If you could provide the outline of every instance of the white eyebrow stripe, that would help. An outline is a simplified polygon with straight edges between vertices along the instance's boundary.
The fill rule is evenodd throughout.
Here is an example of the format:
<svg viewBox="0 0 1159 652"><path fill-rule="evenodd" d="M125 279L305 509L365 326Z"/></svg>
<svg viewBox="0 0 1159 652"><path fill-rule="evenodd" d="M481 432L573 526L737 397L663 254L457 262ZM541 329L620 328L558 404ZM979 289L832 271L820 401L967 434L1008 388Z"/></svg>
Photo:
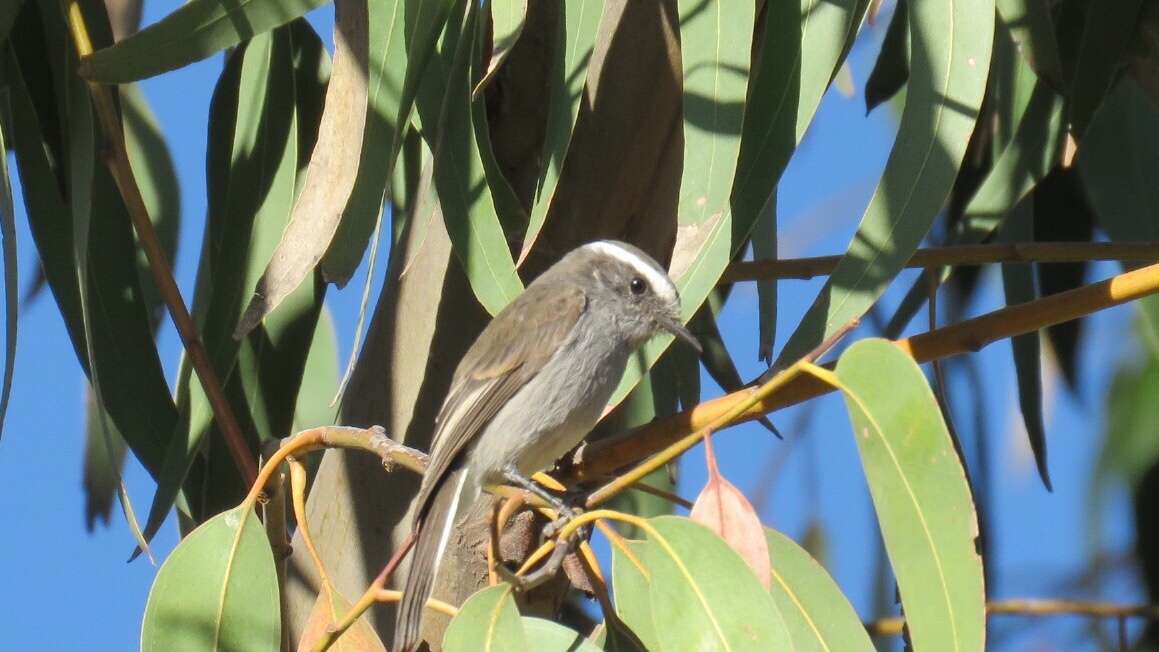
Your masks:
<svg viewBox="0 0 1159 652"><path fill-rule="evenodd" d="M629 265L644 277L657 293L667 299L672 300L676 298L677 294L675 286L668 276L658 270L634 253L611 242L605 241L599 241L588 244L591 249L608 255Z"/></svg>

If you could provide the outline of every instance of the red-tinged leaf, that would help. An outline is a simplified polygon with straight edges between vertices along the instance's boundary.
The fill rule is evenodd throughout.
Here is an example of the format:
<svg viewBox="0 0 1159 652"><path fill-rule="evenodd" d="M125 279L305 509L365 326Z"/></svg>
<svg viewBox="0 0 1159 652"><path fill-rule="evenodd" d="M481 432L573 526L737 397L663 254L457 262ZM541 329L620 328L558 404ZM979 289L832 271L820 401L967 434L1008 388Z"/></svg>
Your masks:
<svg viewBox="0 0 1159 652"><path fill-rule="evenodd" d="M743 558L766 589L770 588L771 572L768 545L761 522L753 506L738 488L723 477L719 471L710 439L706 437L705 442L708 471L708 481L695 502L690 514L691 519L707 527L717 534Z"/></svg>
<svg viewBox="0 0 1159 652"><path fill-rule="evenodd" d="M328 627L342 618L352 607L351 603L339 593L333 590L328 582L323 582L321 590L307 621L297 647L298 652L308 652L314 649L320 637L326 633ZM369 623L364 617L360 617L350 628L339 637L329 649L338 652L386 652L385 646Z"/></svg>

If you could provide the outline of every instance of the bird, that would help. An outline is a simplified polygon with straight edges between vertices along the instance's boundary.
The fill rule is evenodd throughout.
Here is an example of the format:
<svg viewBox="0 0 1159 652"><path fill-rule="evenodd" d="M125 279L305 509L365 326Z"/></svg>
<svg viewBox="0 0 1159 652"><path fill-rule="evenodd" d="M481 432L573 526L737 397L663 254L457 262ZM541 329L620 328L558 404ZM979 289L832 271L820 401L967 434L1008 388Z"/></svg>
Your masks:
<svg viewBox="0 0 1159 652"><path fill-rule="evenodd" d="M513 484L555 500L529 478L579 444L598 422L633 353L656 334L667 331L700 352L698 340L683 326L680 295L669 275L651 256L633 245L613 240L599 240L573 249L533 281L486 326L458 364L435 423L429 462L413 507L414 550L395 624L394 650L409 652L417 647L423 610L453 530L485 488L502 484Z"/></svg>

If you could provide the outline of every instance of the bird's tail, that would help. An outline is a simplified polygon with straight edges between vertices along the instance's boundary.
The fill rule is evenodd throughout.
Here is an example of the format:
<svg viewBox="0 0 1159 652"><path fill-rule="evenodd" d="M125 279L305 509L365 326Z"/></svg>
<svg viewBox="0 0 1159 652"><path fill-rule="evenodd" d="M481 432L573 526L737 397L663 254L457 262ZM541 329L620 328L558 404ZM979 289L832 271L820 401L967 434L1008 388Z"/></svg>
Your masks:
<svg viewBox="0 0 1159 652"><path fill-rule="evenodd" d="M416 524L417 539L412 554L410 567L397 613L394 635L394 651L399 652L411 652L418 646L423 609L431 593L434 580L461 507L469 507L472 501L465 494L464 488L467 478L466 470L461 470L449 475L432 497L427 507Z"/></svg>

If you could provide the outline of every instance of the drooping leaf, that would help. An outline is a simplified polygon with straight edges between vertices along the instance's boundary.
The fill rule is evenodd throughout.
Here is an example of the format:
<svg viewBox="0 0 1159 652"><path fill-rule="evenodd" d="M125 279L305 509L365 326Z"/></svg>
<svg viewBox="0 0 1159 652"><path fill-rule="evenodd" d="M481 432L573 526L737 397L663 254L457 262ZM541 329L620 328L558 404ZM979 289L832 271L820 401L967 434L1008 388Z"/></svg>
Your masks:
<svg viewBox="0 0 1159 652"><path fill-rule="evenodd" d="M705 449L708 479L689 513L689 519L706 527L720 537L742 558L765 589L769 590L771 580L768 543L758 514L744 494L721 474L717 464L711 438L705 438Z"/></svg>
<svg viewBox="0 0 1159 652"><path fill-rule="evenodd" d="M1010 26L1017 49L1034 71L1053 88L1057 90L1062 88L1063 77L1049 0L996 0L996 8L1002 21Z"/></svg>
<svg viewBox="0 0 1159 652"><path fill-rule="evenodd" d="M335 53L316 143L313 148L301 191L295 199L289 222L284 229L281 239L257 285L234 333L236 339L248 333L285 300L312 272L328 248L338 226L357 177L367 110L369 76L368 67L368 17L366 0L336 0Z"/></svg>
<svg viewBox="0 0 1159 652"><path fill-rule="evenodd" d="M349 613L353 605L327 582L323 581L318 597L303 628L303 632L296 648L300 652L311 652L320 638L327 632L327 628ZM386 652L385 646L365 616L361 616L328 648L336 652Z"/></svg>
<svg viewBox="0 0 1159 652"><path fill-rule="evenodd" d="M813 117L823 95L847 53L868 3L855 0L831 2L804 0L799 2L769 2L762 43L741 106L732 101L709 101L714 92L685 92L685 98L692 100L693 114L703 125L729 117L729 111L743 106L743 123L729 197L729 205L715 210L699 226L690 221L681 206L682 236L679 232L670 270L679 287L686 319L695 313L737 252L744 246L758 218L773 220L775 210L766 208L773 198L775 185ZM672 337L659 337L648 343L637 357L643 365L631 364L611 402L618 402L639 378L639 369L652 365L672 341ZM738 69L733 63L720 72L722 81L730 80L749 68L750 32L721 39L722 46L729 46L728 61L743 60ZM748 11L739 3L704 4L715 12L722 10L731 34L741 31L735 26ZM691 155L700 167L711 165L719 175L718 158L708 163L709 154L689 147L686 139L686 162ZM714 33L698 45L707 50L719 39ZM705 11L698 21L714 21L714 13ZM691 0L680 5L694 10L702 4ZM696 73L703 78L712 72L701 65ZM714 61L715 53L701 52L705 61ZM685 70L697 67L682 55ZM684 176L695 174L693 168L685 167ZM744 44L744 55L732 49ZM700 196L688 193L694 205ZM702 25L694 29L708 31L709 27ZM705 115L714 113L717 117L705 120ZM776 230L775 222L766 227Z"/></svg>
<svg viewBox="0 0 1159 652"><path fill-rule="evenodd" d="M112 47L97 50L82 61L80 72L85 78L106 83L123 83L151 77L198 61L293 20L322 5L327 0L250 0L224 3L220 0L191 0L158 22L122 40Z"/></svg>
<svg viewBox="0 0 1159 652"><path fill-rule="evenodd" d="M858 615L838 586L822 566L803 548L786 536L772 529L765 529L772 567L771 574L773 582L770 591L779 606L796 650L868 651L874 648Z"/></svg>
<svg viewBox="0 0 1159 652"><path fill-rule="evenodd" d="M1159 108L1131 77L1124 77L1110 93L1094 116L1080 147L1077 160L1086 193L1092 204L1100 224L1112 240L1131 241L1159 239L1159 216L1154 211L1159 204L1159 188L1154 181L1159 173Z"/></svg>
<svg viewBox="0 0 1159 652"><path fill-rule="evenodd" d="M973 2L945 0L909 5L911 69L906 101L897 137L879 184L847 251L781 353L781 362L797 359L853 319L861 316L878 299L918 246L945 203L954 182L977 117L985 90L994 32L995 15L992 0Z"/></svg>
<svg viewBox="0 0 1159 652"><path fill-rule="evenodd" d="M579 110L584 98L588 68L602 16L603 0L574 0L564 3L560 16L561 23L551 72L545 136L542 153L542 171L536 187L535 198L517 264L522 264L530 252L547 217L568 151Z"/></svg>
<svg viewBox="0 0 1159 652"><path fill-rule="evenodd" d="M612 547L612 586L617 616L636 636L643 643L646 650L660 650L660 645L652 615L648 569L644 561L646 542L629 540L625 543L635 558L631 558L617 546Z"/></svg>
<svg viewBox="0 0 1159 652"><path fill-rule="evenodd" d="M16 18L22 7L23 0L12 0L0 6L0 46L8 39L9 33L16 21Z"/></svg>
<svg viewBox="0 0 1159 652"><path fill-rule="evenodd" d="M19 291L15 221L15 211L8 167L8 149L2 129L0 129L0 235L2 239L5 303L5 337L3 379L0 388L0 436L2 436L4 423L10 398L14 373L18 325ZM7 18L0 9L0 42L6 37L5 21ZM7 112L7 106L0 106L0 111Z"/></svg>
<svg viewBox="0 0 1159 652"><path fill-rule="evenodd" d="M486 173L471 101L471 76L478 37L478 7L468 1L465 19L456 38L452 40L454 56L450 65L439 119L437 141L434 146L434 179L428 191L433 194L420 203L418 221L430 220L435 210L440 210L455 252L480 303L494 315L522 291L522 284L515 270L499 215L500 202L495 193L503 190Z"/></svg>
<svg viewBox="0 0 1159 652"><path fill-rule="evenodd" d="M166 444L176 422L176 412L155 347L135 262L136 253L127 213L109 174L101 164L94 168L93 212L102 216L89 225L89 247L88 272L88 302L93 308L91 318L92 347L102 385L102 399L111 418L148 472L158 474ZM51 134L51 127L39 118L46 112L59 116L59 109L53 107L53 75L47 72L40 54L42 26L35 22L16 27L6 62L6 77L11 89L12 139L32 234L49 284L64 320L81 366L89 373L85 327L76 272L71 209L58 182L66 176L67 154L54 148L59 142L41 140L41 134ZM53 30L65 30L60 15L43 18L58 22ZM31 21L35 11L24 11ZM35 75L24 74L26 65Z"/></svg>
<svg viewBox="0 0 1159 652"><path fill-rule="evenodd" d="M1011 344L1016 372L1020 409L1040 478L1048 490L1052 490L1047 459L1046 433L1043 420L1040 340L1038 331L1012 337ZM1002 264L1003 288L1007 305L1014 305L1037 299L1039 295L1034 268L1031 264ZM1006 219L999 236L1002 242L1027 242L1033 240L1034 228L1034 217L1029 202L1023 202L1013 209L1016 214Z"/></svg>
<svg viewBox="0 0 1159 652"><path fill-rule="evenodd" d="M649 596L660 650L716 649L755 650L792 649L792 644L779 608L745 562L721 539L705 527L685 518L666 516L650 520L656 531L643 546L643 557L650 573Z"/></svg>
<svg viewBox="0 0 1159 652"><path fill-rule="evenodd" d="M241 344L231 336L246 297L255 286L289 219L295 191L310 150L328 62L319 39L304 21L297 21L256 37L231 53L211 100L207 158L208 214L204 248L192 310L212 365L228 387L239 382L233 378ZM181 409L180 429L165 454L165 461L145 528L147 539L156 533L168 513L212 427L214 414L199 382L189 373L188 362L184 360L176 392ZM294 321L290 310L247 338L247 343L262 342L281 329L274 324ZM290 365L306 352L294 348L282 352ZM295 296L314 293L312 288L302 288ZM249 414L235 405L238 414Z"/></svg>
<svg viewBox="0 0 1159 652"><path fill-rule="evenodd" d="M337 416L337 407L332 405L332 399L338 384L338 362L337 339L333 318L329 310L323 307L319 315L302 374L302 383L299 390L295 407L292 431L297 432L309 428L333 424Z"/></svg>
<svg viewBox="0 0 1159 652"><path fill-rule="evenodd" d="M1057 167L1034 188L1034 240L1042 242L1090 242L1093 238L1093 215L1076 168ZM1045 331L1054 350L1064 378L1071 389L1078 387L1079 342L1083 327L1083 320L1073 320L1047 327ZM1044 297L1074 289L1083 285L1087 269L1085 261L1064 263L1036 263L1040 294Z"/></svg>
<svg viewBox="0 0 1159 652"><path fill-rule="evenodd" d="M555 622L539 618L523 617L521 619L528 647L531 650L547 652L601 652L601 648L590 641L580 633Z"/></svg>
<svg viewBox="0 0 1159 652"><path fill-rule="evenodd" d="M975 546L979 531L968 483L934 396L921 370L912 359L886 339L872 339L856 342L843 353L836 367L888 555L896 575L911 641L917 650L983 650L985 634L985 596L981 558Z"/></svg>
<svg viewBox="0 0 1159 652"><path fill-rule="evenodd" d="M1065 123L1063 119L1064 100L1061 96L1040 81L1035 84L1030 98L1023 111L1008 146L1001 153L988 174L967 204L947 243L954 245L977 244L991 237L1017 203L1024 199L1057 163L1059 149L1065 136ZM885 330L888 337L897 337L924 303L928 295L927 281L923 278L916 280ZM939 282L944 282L952 270L944 267L939 274ZM1034 74L1028 67L1015 73L1018 78Z"/></svg>
<svg viewBox="0 0 1159 652"><path fill-rule="evenodd" d="M86 392L85 437L82 480L85 496L85 525L87 531L92 532L98 520L108 525L113 504L121 487L122 471L128 450L123 437L115 428L108 416L98 413L99 408L91 392ZM106 435L105 428L109 430Z"/></svg>
<svg viewBox="0 0 1159 652"><path fill-rule="evenodd" d="M880 104L894 97L905 84L909 76L909 33L907 0L898 0L885 35L879 55L866 82L865 93L866 112L870 112Z"/></svg>
<svg viewBox="0 0 1159 652"><path fill-rule="evenodd" d="M512 596L512 587L504 582L477 592L466 601L445 631L442 648L448 652L466 652L482 649L519 651L537 649L529 646L521 617Z"/></svg>
<svg viewBox="0 0 1159 652"><path fill-rule="evenodd" d="M490 83L508 57L523 31L528 9L527 0L490 0L489 11L492 46L488 63L482 77L472 91L476 95Z"/></svg>
<svg viewBox="0 0 1159 652"><path fill-rule="evenodd" d="M339 224L321 262L322 273L326 281L343 288L360 263L372 233L382 216L384 198L402 139L400 117L401 95L407 72L407 64L405 0L371 0L366 4L369 29L367 108L357 174Z"/></svg>
<svg viewBox="0 0 1159 652"><path fill-rule="evenodd" d="M179 544L161 567L150 590L141 632L141 652L168 652L174 650L234 651L239 650L279 650L281 625L279 595L273 555L264 529L250 505L243 505L217 515L196 529Z"/></svg>

